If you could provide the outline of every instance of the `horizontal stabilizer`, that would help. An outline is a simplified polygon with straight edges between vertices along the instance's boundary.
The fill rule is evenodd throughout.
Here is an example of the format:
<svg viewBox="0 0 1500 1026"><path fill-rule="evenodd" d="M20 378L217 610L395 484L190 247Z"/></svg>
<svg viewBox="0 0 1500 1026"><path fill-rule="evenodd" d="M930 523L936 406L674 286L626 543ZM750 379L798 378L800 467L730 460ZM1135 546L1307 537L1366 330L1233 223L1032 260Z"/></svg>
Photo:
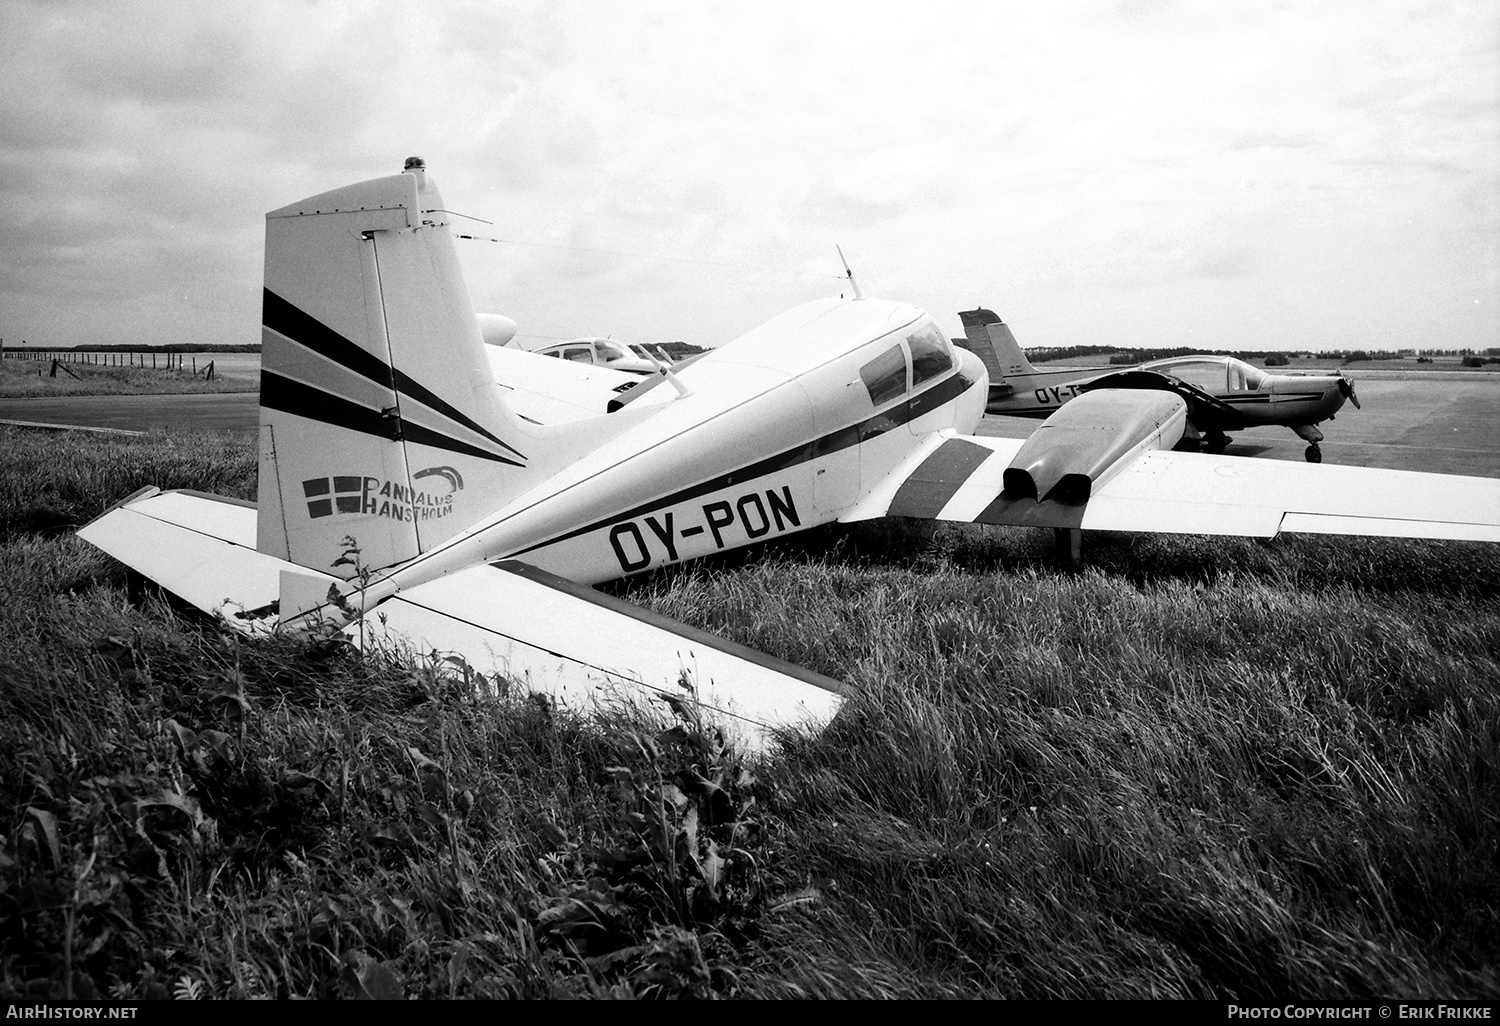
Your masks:
<svg viewBox="0 0 1500 1026"><path fill-rule="evenodd" d="M344 631L354 642L377 640L420 656L457 654L478 671L501 674L582 713L627 704L663 707L662 699L699 703L706 717L747 748L760 749L774 728L816 728L829 721L840 705L843 686L837 681L650 612L631 604L513 561L495 566L479 565L400 592ZM183 600L241 630L271 626L266 613L278 600L283 613L326 604L328 589L340 579L255 551L256 509L247 503L191 492L144 489L79 529L78 535Z"/></svg>
<svg viewBox="0 0 1500 1026"><path fill-rule="evenodd" d="M257 514L254 504L187 491L161 492L151 489L133 495L78 530L78 535L196 608L213 615L222 613L231 625L244 628L250 626L238 614L267 607L280 597L280 574L285 570L321 577L323 592L336 578L306 570L284 560L258 552L255 547Z"/></svg>
<svg viewBox="0 0 1500 1026"><path fill-rule="evenodd" d="M708 719L745 746L759 749L774 728L814 728L823 726L839 708L843 686L835 680L722 639L514 560L491 566L484 565L439 578L398 594L366 617L364 632L410 644L415 654L459 654L477 670L502 673L576 711L606 710L623 704L664 708L663 700L697 701Z"/></svg>
<svg viewBox="0 0 1500 1026"><path fill-rule="evenodd" d="M280 577L278 616L281 623L288 623L305 614L328 605L330 583L326 576L314 574L300 568L292 570L282 569ZM335 615L339 612L333 608L325 613Z"/></svg>

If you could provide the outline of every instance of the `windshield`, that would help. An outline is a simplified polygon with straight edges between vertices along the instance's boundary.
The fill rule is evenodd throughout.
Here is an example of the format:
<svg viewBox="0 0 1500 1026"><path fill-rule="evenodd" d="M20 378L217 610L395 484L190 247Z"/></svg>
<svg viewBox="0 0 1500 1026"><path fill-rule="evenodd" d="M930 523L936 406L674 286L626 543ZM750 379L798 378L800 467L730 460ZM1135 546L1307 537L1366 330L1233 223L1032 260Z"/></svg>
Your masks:
<svg viewBox="0 0 1500 1026"><path fill-rule="evenodd" d="M1212 394L1220 394L1230 391L1256 390L1265 387L1266 373L1234 357L1187 357L1156 361L1143 365L1143 369L1169 375Z"/></svg>
<svg viewBox="0 0 1500 1026"><path fill-rule="evenodd" d="M913 370L913 383L914 387L949 370L953 365L948 342L935 327L929 325L922 330L909 336L907 340L911 349Z"/></svg>

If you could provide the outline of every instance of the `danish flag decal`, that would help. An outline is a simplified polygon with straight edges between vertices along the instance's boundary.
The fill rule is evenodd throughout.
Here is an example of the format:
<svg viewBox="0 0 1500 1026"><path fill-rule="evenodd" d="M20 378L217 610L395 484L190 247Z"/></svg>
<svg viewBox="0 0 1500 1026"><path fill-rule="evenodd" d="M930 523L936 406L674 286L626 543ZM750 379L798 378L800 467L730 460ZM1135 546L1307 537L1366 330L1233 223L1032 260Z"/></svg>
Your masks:
<svg viewBox="0 0 1500 1026"><path fill-rule="evenodd" d="M455 497L463 488L462 476L454 467L442 466L423 469L412 476L414 481L426 478L437 478L431 491L413 485L366 475L335 475L304 480L302 484L310 520L344 514L383 517L404 522L422 522L445 518L453 513Z"/></svg>

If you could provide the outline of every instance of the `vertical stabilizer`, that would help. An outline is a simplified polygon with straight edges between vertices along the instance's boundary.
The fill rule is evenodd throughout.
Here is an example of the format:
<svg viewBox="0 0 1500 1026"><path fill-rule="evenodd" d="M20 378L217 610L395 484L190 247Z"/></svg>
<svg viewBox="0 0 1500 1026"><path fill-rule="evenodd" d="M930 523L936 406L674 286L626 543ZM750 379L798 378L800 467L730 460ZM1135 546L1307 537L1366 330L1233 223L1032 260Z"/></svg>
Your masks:
<svg viewBox="0 0 1500 1026"><path fill-rule="evenodd" d="M404 172L321 194L267 214L261 393L261 440L257 548L268 554L348 578L356 569L347 562L333 567L353 537L360 566L376 569L405 561L449 538L534 482L537 476L488 363L440 196L415 157Z"/></svg>
<svg viewBox="0 0 1500 1026"><path fill-rule="evenodd" d="M980 357L989 372L992 385L1004 384L1005 378L1037 373L1035 369L1028 361L1008 326L994 313L988 309L981 308L959 313L969 343L968 347Z"/></svg>

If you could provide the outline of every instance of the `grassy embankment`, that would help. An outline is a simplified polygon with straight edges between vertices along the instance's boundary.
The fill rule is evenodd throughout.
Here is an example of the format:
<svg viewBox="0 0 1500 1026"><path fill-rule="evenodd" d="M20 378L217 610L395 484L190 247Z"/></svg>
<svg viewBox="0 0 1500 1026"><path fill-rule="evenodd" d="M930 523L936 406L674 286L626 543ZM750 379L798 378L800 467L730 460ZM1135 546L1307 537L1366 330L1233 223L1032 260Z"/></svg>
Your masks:
<svg viewBox="0 0 1500 1026"><path fill-rule="evenodd" d="M206 365L195 375L192 370L175 367L167 370L164 357L161 367L121 367L76 363L61 364L55 376L50 374L51 362L43 360L8 359L0 360L0 398L152 394L257 391L257 380L238 377L217 376L212 380L204 380Z"/></svg>
<svg viewBox="0 0 1500 1026"><path fill-rule="evenodd" d="M663 735L640 716L586 723L447 664L439 671L362 662L344 648L288 638L239 642L149 594L132 602L123 571L65 530L146 482L250 495L255 471L249 446L187 436L87 442L0 429L9 457L0 473L0 804L0 996L630 995L1335 998L1378 996L1500 997L1500 555L1495 547L1308 539L1261 543L1090 536L1090 567L1069 572L1047 561L1048 537L1022 532L870 525L724 563L659 574L628 589L632 600L859 685L834 726L751 766L686 729Z"/></svg>

